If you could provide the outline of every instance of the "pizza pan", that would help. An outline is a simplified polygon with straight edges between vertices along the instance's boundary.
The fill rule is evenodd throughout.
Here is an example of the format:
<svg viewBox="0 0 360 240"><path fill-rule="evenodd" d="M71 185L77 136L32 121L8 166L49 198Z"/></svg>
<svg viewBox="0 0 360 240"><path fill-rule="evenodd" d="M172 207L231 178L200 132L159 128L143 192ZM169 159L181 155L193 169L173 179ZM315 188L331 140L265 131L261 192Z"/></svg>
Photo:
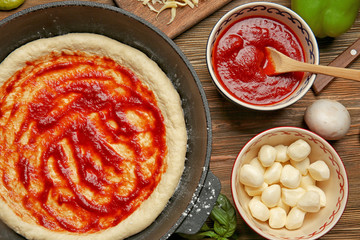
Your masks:
<svg viewBox="0 0 360 240"><path fill-rule="evenodd" d="M13 50L26 43L36 39L55 36L73 32L87 32L101 34L117 40L140 50L146 54L159 65L171 80L181 97L184 111L188 135L188 148L185 165L185 169L178 186L174 194L161 214L150 226L143 231L129 238L132 239L167 239L175 232L194 233L202 226L219 194L221 186L219 181L209 170L209 165L212 139L210 114L208 104L201 84L192 66L175 43L159 30L144 20L117 7L91 2L72 2L58 2L40 5L16 13L0 21L0 62ZM17 239L23 239L0 222L0 240Z"/></svg>

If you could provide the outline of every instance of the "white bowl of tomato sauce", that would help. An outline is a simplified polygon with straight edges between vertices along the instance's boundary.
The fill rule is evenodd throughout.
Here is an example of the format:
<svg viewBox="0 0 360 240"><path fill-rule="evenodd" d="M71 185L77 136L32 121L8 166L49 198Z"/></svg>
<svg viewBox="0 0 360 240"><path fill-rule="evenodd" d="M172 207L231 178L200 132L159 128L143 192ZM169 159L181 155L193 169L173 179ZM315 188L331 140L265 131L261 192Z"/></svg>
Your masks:
<svg viewBox="0 0 360 240"><path fill-rule="evenodd" d="M269 2L252 2L235 7L227 13L216 23L209 36L206 52L206 59L209 72L216 87L226 98L235 103L254 110L275 110L287 107L302 98L311 87L317 75L308 73L298 72L280 74L273 76L268 76L264 70L268 62L265 52L265 47L272 47L294 59L313 64L319 64L319 52L316 38L308 25L300 16L290 9L282 5Z"/></svg>

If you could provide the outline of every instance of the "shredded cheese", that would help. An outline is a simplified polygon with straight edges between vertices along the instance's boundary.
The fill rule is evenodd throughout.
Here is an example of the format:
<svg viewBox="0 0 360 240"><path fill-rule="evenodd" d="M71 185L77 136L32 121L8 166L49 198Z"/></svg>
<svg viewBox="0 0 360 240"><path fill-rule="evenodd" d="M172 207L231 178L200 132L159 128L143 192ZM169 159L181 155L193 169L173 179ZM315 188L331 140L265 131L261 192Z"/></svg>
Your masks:
<svg viewBox="0 0 360 240"><path fill-rule="evenodd" d="M176 9L179 7L183 7L188 6L191 8L197 7L199 2L199 0L177 0L179 1L173 0L137 0L141 2L142 2L143 5L147 6L150 10L155 12L157 13L156 18L162 12L167 9L171 9L171 18L169 22L167 23L169 24L174 21L174 20L176 16ZM158 5L159 4L163 6L161 8L157 10L154 5Z"/></svg>

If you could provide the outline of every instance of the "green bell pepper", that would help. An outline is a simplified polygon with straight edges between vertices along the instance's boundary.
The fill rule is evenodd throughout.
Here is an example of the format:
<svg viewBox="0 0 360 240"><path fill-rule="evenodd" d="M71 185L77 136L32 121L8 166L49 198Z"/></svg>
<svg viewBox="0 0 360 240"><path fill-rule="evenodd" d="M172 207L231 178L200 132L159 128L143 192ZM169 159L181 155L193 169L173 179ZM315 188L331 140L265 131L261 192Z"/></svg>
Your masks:
<svg viewBox="0 0 360 240"><path fill-rule="evenodd" d="M314 33L316 37L321 38L328 36L329 37L337 37L345 32L350 29L356 18L358 14L360 6L360 0L291 0L291 8L301 16L307 23L310 27Z"/></svg>
<svg viewBox="0 0 360 240"><path fill-rule="evenodd" d="M18 7L22 4L23 4L24 0L0 0L0 10L10 10L14 9Z"/></svg>

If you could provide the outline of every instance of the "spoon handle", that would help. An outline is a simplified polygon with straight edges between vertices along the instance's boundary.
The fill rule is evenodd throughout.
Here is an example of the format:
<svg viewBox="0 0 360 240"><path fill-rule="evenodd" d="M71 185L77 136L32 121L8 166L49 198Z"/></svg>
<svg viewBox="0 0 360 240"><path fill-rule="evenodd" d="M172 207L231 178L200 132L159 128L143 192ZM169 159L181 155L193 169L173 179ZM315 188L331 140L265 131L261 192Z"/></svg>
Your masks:
<svg viewBox="0 0 360 240"><path fill-rule="evenodd" d="M355 42L351 44L348 48L329 63L329 66L340 67L346 68L350 63L351 63L358 57L360 56L360 38L358 38ZM319 94L334 78L333 76L325 75L321 75L321 74L316 77L316 81L314 83L312 87L315 93L315 94Z"/></svg>
<svg viewBox="0 0 360 240"><path fill-rule="evenodd" d="M302 71L316 73L334 76L353 80L360 81L360 70L336 67L319 65L310 64L301 62L301 63L294 61L288 61L287 63L287 67L293 71Z"/></svg>

